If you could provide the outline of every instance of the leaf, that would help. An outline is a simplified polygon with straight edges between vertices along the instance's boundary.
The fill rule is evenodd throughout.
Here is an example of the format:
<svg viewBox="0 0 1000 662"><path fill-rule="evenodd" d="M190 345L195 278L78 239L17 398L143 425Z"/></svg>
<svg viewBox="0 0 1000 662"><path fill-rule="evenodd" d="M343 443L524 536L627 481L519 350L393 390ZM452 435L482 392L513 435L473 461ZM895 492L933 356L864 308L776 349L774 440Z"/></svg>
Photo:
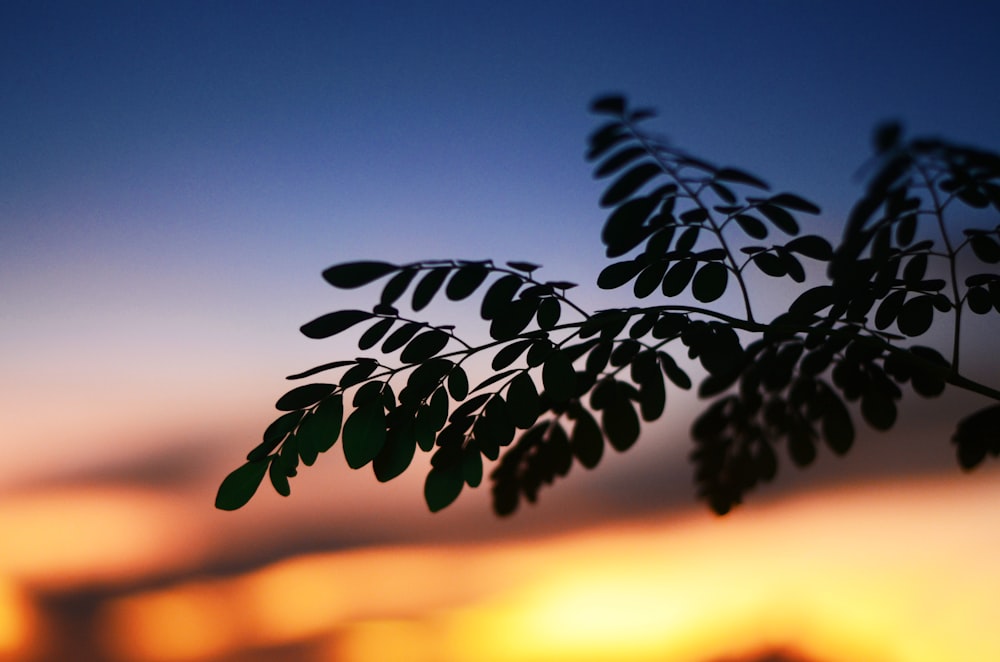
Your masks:
<svg viewBox="0 0 1000 662"><path fill-rule="evenodd" d="M897 325L901 333L910 337L916 337L928 331L933 321L934 308L932 296L917 296L903 304L898 314Z"/></svg>
<svg viewBox="0 0 1000 662"><path fill-rule="evenodd" d="M715 179L730 182L743 184L766 190L770 188L765 182L750 174L742 170L735 168L728 167L717 170L714 175Z"/></svg>
<svg viewBox="0 0 1000 662"><path fill-rule="evenodd" d="M301 379L307 377L329 370L354 364L356 362L349 360L340 360L317 366L296 374L290 375L285 379L292 380Z"/></svg>
<svg viewBox="0 0 1000 662"><path fill-rule="evenodd" d="M528 273L529 274L540 268L540 265L528 262L520 261L510 261L506 263L510 268Z"/></svg>
<svg viewBox="0 0 1000 662"><path fill-rule="evenodd" d="M409 322L395 331L386 339L381 348L382 353L390 353L395 351L409 342L424 325L417 322Z"/></svg>
<svg viewBox="0 0 1000 662"><path fill-rule="evenodd" d="M641 147L632 145L624 148L610 155L595 169L594 176L598 178L606 177L611 174L640 157L646 155L646 150Z"/></svg>
<svg viewBox="0 0 1000 662"><path fill-rule="evenodd" d="M622 452L631 447L639 437L640 429L639 419L631 403L618 384L608 405L602 412L602 425L609 442L617 451Z"/></svg>
<svg viewBox="0 0 1000 662"><path fill-rule="evenodd" d="M585 468L591 469L597 466L603 454L604 439L599 426L591 413L581 406L571 410L575 423L570 438L570 447L573 454Z"/></svg>
<svg viewBox="0 0 1000 662"><path fill-rule="evenodd" d="M440 387L435 390L428 403L426 410L427 423L436 431L441 430L445 425L448 419L448 408L449 402L448 395L444 387Z"/></svg>
<svg viewBox="0 0 1000 662"><path fill-rule="evenodd" d="M448 343L450 336L445 332L439 329L432 329L416 336L410 341L400 354L400 360L404 363L421 363L431 358L443 350Z"/></svg>
<svg viewBox="0 0 1000 662"><path fill-rule="evenodd" d="M460 494L465 483L460 464L441 467L433 467L428 474L424 486L424 494L425 500L431 512L438 512L454 502Z"/></svg>
<svg viewBox="0 0 1000 662"><path fill-rule="evenodd" d="M513 342L505 346L497 352L492 361L491 366L493 370L501 370L509 366L521 356L533 342L531 338Z"/></svg>
<svg viewBox="0 0 1000 662"><path fill-rule="evenodd" d="M520 277L509 273L495 281L487 290L482 302L480 316L485 320L490 320L497 316L511 302L523 283Z"/></svg>
<svg viewBox="0 0 1000 662"><path fill-rule="evenodd" d="M792 240L785 245L786 250L798 253L817 260L824 261L829 261L833 256L833 250L829 242L825 239L816 235L805 235Z"/></svg>
<svg viewBox="0 0 1000 662"><path fill-rule="evenodd" d="M619 120L614 120L602 124L589 135L588 142L590 148L586 156L587 160L592 160L598 157L609 149L623 140L627 139L629 136L625 129L625 125Z"/></svg>
<svg viewBox="0 0 1000 662"><path fill-rule="evenodd" d="M276 492L282 496L286 497L290 495L290 486L288 478L277 456L273 456L269 465L269 478Z"/></svg>
<svg viewBox="0 0 1000 662"><path fill-rule="evenodd" d="M591 112L602 114L623 115L626 107L626 101L624 97L620 95L614 94L599 97L592 102L591 107Z"/></svg>
<svg viewBox="0 0 1000 662"><path fill-rule="evenodd" d="M724 264L717 262L709 262L698 271L692 282L692 293L697 300L703 303L708 303L716 300L724 294L728 280L728 271Z"/></svg>
<svg viewBox="0 0 1000 662"><path fill-rule="evenodd" d="M638 298L645 298L660 288L664 276L669 265L669 261L665 260L656 260L640 272L633 285L633 293Z"/></svg>
<svg viewBox="0 0 1000 662"><path fill-rule="evenodd" d="M917 218L916 214L910 214L899 219L896 229L896 239L898 244L903 247L907 246L914 240L917 227Z"/></svg>
<svg viewBox="0 0 1000 662"><path fill-rule="evenodd" d="M812 288L802 293L790 306L790 312L797 314L810 315L815 314L831 305L836 301L837 295L837 290L832 286L825 285Z"/></svg>
<svg viewBox="0 0 1000 662"><path fill-rule="evenodd" d="M1000 245L994 240L987 235L978 234L971 237L969 241L974 254L981 260L986 263L993 264L1000 262Z"/></svg>
<svg viewBox="0 0 1000 662"><path fill-rule="evenodd" d="M891 150L897 146L902 134L902 127L898 122L892 121L881 123L877 128L873 135L873 146L877 154L882 154Z"/></svg>
<svg viewBox="0 0 1000 662"><path fill-rule="evenodd" d="M340 380L340 384L341 388L347 388L362 382L368 378L373 373L377 367L377 363L373 361L365 361L357 363L353 368L346 371L342 376Z"/></svg>
<svg viewBox="0 0 1000 662"><path fill-rule="evenodd" d="M734 218L744 233L752 238L760 240L764 239L768 236L768 231L766 225L756 217L746 214L737 214Z"/></svg>
<svg viewBox="0 0 1000 662"><path fill-rule="evenodd" d="M554 347L553 343L546 338L541 338L532 340L527 353L526 360L527 365L533 368L542 365Z"/></svg>
<svg viewBox="0 0 1000 662"><path fill-rule="evenodd" d="M342 395L338 394L329 397L321 402L317 408L311 413L302 418L295 436L299 444L300 452L326 452L334 445L340 433L344 411ZM312 462L306 462L304 457L304 463L308 466Z"/></svg>
<svg viewBox="0 0 1000 662"><path fill-rule="evenodd" d="M970 309L973 313L981 315L989 313L993 310L993 301L987 289L983 287L975 287L967 289L966 300Z"/></svg>
<svg viewBox="0 0 1000 662"><path fill-rule="evenodd" d="M307 323L300 328L301 332L306 336L313 339L321 339L329 337L341 332L361 322L375 317L372 313L360 310L343 310L326 314Z"/></svg>
<svg viewBox="0 0 1000 662"><path fill-rule="evenodd" d="M788 274L785 263L778 256L768 252L761 252L753 255L752 260L757 267L768 276L777 277L782 277Z"/></svg>
<svg viewBox="0 0 1000 662"><path fill-rule="evenodd" d="M896 421L897 411L895 404L891 398L880 392L875 388L870 388L863 393L861 401L861 413L870 426L878 430L884 431L890 429Z"/></svg>
<svg viewBox="0 0 1000 662"><path fill-rule="evenodd" d="M730 188L716 182L710 182L709 185L715 194L723 201L729 204L736 202L737 198Z"/></svg>
<svg viewBox="0 0 1000 662"><path fill-rule="evenodd" d="M373 468L377 481L386 482L399 476L408 468L415 454L416 445L415 423L412 419L392 426L387 431L385 443L373 460Z"/></svg>
<svg viewBox="0 0 1000 662"><path fill-rule="evenodd" d="M268 470L270 462L266 459L250 461L228 474L220 485L215 502L215 507L222 510L232 511L240 508L252 498Z"/></svg>
<svg viewBox="0 0 1000 662"><path fill-rule="evenodd" d="M671 267L664 278L662 283L661 290L664 296L671 297L679 295L687 286L695 272L698 263L692 259L684 259Z"/></svg>
<svg viewBox="0 0 1000 662"><path fill-rule="evenodd" d="M277 402L275 408L281 411L292 411L308 407L318 402L332 393L336 388L333 384L315 383L297 387L284 394Z"/></svg>
<svg viewBox="0 0 1000 662"><path fill-rule="evenodd" d="M1000 405L992 405L976 412L960 421L952 440L957 446L959 463L965 470L970 470L979 465L988 453L997 454L1000 449Z"/></svg>
<svg viewBox="0 0 1000 662"><path fill-rule="evenodd" d="M696 243L701 230L697 227L691 227L683 231L675 244L675 251L681 254L690 252Z"/></svg>
<svg viewBox="0 0 1000 662"><path fill-rule="evenodd" d="M680 215L680 219L683 224L690 225L694 225L699 224L709 218L709 214L708 210L702 207L698 207L687 210Z"/></svg>
<svg viewBox="0 0 1000 662"><path fill-rule="evenodd" d="M928 263L928 257L927 253L919 253L910 258L903 270L902 278L908 284L912 285L921 282L925 276Z"/></svg>
<svg viewBox="0 0 1000 662"><path fill-rule="evenodd" d="M812 439L808 434L792 433L788 437L788 447L789 455L794 464L799 467L807 467L816 459L816 449Z"/></svg>
<svg viewBox="0 0 1000 662"><path fill-rule="evenodd" d="M247 460L252 462L264 459L281 443L296 426L306 412L300 410L287 413L280 416L268 426L263 434L263 442L248 453Z"/></svg>
<svg viewBox="0 0 1000 662"><path fill-rule="evenodd" d="M478 487L481 482L483 474L483 468L482 455L478 449L471 445L464 449L462 456L461 472L464 482L473 488Z"/></svg>
<svg viewBox="0 0 1000 662"><path fill-rule="evenodd" d="M642 420L649 422L658 419L664 412L666 400L666 393L662 375L653 357L653 372L648 378L642 380L639 391L640 397L639 403Z"/></svg>
<svg viewBox="0 0 1000 662"><path fill-rule="evenodd" d="M553 351L546 359L542 369L542 381L546 394L553 400L557 402L564 402L576 395L576 373L571 362L562 351Z"/></svg>
<svg viewBox="0 0 1000 662"><path fill-rule="evenodd" d="M796 235L799 231L799 227L793 216L782 208L771 204L762 203L758 206L758 210L766 217L780 230L790 235Z"/></svg>
<svg viewBox="0 0 1000 662"><path fill-rule="evenodd" d="M531 377L527 372L522 372L509 383L506 399L511 420L518 429L528 429L534 424L540 413L540 406L538 393Z"/></svg>
<svg viewBox="0 0 1000 662"><path fill-rule="evenodd" d="M467 375L464 369L456 365L449 374L447 382L449 392L453 400L460 401L465 399L469 392L469 384Z"/></svg>
<svg viewBox="0 0 1000 662"><path fill-rule="evenodd" d="M502 312L493 318L490 328L490 336L496 340L509 340L518 336L531 322L537 310L540 300L532 298L533 299L518 299L506 306Z"/></svg>
<svg viewBox="0 0 1000 662"><path fill-rule="evenodd" d="M805 274L804 269L798 259L790 252L779 246L775 246L775 250L778 258L782 262L787 273L795 282L801 283L805 281Z"/></svg>
<svg viewBox="0 0 1000 662"><path fill-rule="evenodd" d="M453 274L446 287L445 292L447 298L454 301L458 301L467 298L482 284L489 274L489 270L484 266L480 264L474 264L461 267Z"/></svg>
<svg viewBox="0 0 1000 662"><path fill-rule="evenodd" d="M673 357L662 351L657 354L662 369L667 378L677 386L682 389L687 390L691 388L692 382L686 372L679 367Z"/></svg>
<svg viewBox="0 0 1000 662"><path fill-rule="evenodd" d="M608 257L617 257L627 253L637 246L653 232L656 228L645 224L650 215L661 202L657 197L651 195L636 198L626 201L614 210L607 220L602 230L601 238L606 247Z"/></svg>
<svg viewBox="0 0 1000 662"><path fill-rule="evenodd" d="M300 448L298 432L288 438L283 445L277 459L271 461L278 463L281 470L287 478L297 475L297 469L300 455L305 458L302 462L308 466L315 462L317 454L310 448Z"/></svg>
<svg viewBox="0 0 1000 662"><path fill-rule="evenodd" d="M376 261L358 261L333 266L325 270L322 275L329 284L342 289L350 289L360 287L398 269L398 266L386 262Z"/></svg>
<svg viewBox="0 0 1000 662"><path fill-rule="evenodd" d="M815 215L821 213L821 209L814 204L796 195L789 193L780 193L769 198L769 203L781 207Z"/></svg>
<svg viewBox="0 0 1000 662"><path fill-rule="evenodd" d="M905 300L907 294L905 290L898 290L893 292L882 301L876 312L875 321L876 329L883 330L891 325L896 319Z"/></svg>
<svg viewBox="0 0 1000 662"><path fill-rule="evenodd" d="M604 268L597 277L597 285L603 289L614 289L623 285L632 280L645 266L640 260L629 260L621 262L614 263Z"/></svg>
<svg viewBox="0 0 1000 662"><path fill-rule="evenodd" d="M601 207L609 207L617 204L630 196L658 174L662 172L658 165L650 161L643 161L627 171L608 187L600 201Z"/></svg>
<svg viewBox="0 0 1000 662"><path fill-rule="evenodd" d="M414 289L412 300L412 307L414 311L419 311L426 307L431 301L440 288L444 281L450 271L449 267L438 267L431 270L421 278Z"/></svg>
<svg viewBox="0 0 1000 662"><path fill-rule="evenodd" d="M561 315L561 305L558 299L553 297L546 297L540 301L536 317L539 328L545 330L551 330L557 325Z"/></svg>
<svg viewBox="0 0 1000 662"><path fill-rule="evenodd" d="M824 399L822 425L823 436L831 450L838 455L843 455L850 449L853 444L855 433L849 412L839 397L828 387L824 385Z"/></svg>
<svg viewBox="0 0 1000 662"><path fill-rule="evenodd" d="M395 322L396 318L382 318L366 330L359 339L358 346L363 351L369 349L378 343L389 330Z"/></svg>
<svg viewBox="0 0 1000 662"><path fill-rule="evenodd" d="M471 416L483 405L491 398L491 394L487 393L481 393L468 400L454 410L449 417L449 421L453 423L458 423L464 418Z"/></svg>
<svg viewBox="0 0 1000 662"><path fill-rule="evenodd" d="M418 273L418 269L414 268L407 268L400 271L387 282L381 294L380 303L384 305L390 305L396 302L405 291Z"/></svg>
<svg viewBox="0 0 1000 662"><path fill-rule="evenodd" d="M515 430L514 424L510 419L510 411L505 400L497 394L483 407L483 416L486 422L484 430L490 441L498 446L508 446L514 439Z"/></svg>
<svg viewBox="0 0 1000 662"><path fill-rule="evenodd" d="M343 447L348 466L354 469L359 469L373 460L383 448L386 438L386 422L385 415L381 401L375 400L362 407L355 409L343 424Z"/></svg>

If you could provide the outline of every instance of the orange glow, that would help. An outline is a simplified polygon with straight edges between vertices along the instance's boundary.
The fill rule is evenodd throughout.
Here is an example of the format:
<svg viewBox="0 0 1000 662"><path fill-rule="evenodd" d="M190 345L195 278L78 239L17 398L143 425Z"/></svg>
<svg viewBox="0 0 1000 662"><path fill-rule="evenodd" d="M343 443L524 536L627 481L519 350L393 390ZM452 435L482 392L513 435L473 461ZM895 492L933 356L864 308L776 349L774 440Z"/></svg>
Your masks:
<svg viewBox="0 0 1000 662"><path fill-rule="evenodd" d="M0 578L0 662L19 659L26 655L31 647L31 642L38 639L35 614L25 595L12 583Z"/></svg>
<svg viewBox="0 0 1000 662"><path fill-rule="evenodd" d="M115 602L107 615L112 644L110 648L123 660L142 660L152 662L172 662L206 660L235 649L244 633L234 616L240 612L231 608L231 596L222 584L190 584L179 588L150 595L128 598Z"/></svg>
<svg viewBox="0 0 1000 662"><path fill-rule="evenodd" d="M1000 545L1000 530L991 525L1000 488L994 473L946 481L882 484L801 497L769 506L749 506L725 520L699 515L643 520L540 540L461 546L379 548L292 558L244 576L192 585L121 599L107 611L108 635L126 660L207 660L213 655L278 644L324 641L319 659L344 661L381 659L452 662L587 662L600 660L696 662L740 656L772 648L786 648L821 661L912 662L1000 659L1000 643L993 626L1000 612L994 596L1000 577L993 553Z"/></svg>
<svg viewBox="0 0 1000 662"><path fill-rule="evenodd" d="M178 531L178 523L184 522L179 510L166 499L151 492L131 489L81 488L82 489L23 495L0 502L0 529L4 534L0 539L0 572L35 586L54 587L101 581L119 581L139 577L152 571L182 565L197 557L201 550L188 531Z"/></svg>
<svg viewBox="0 0 1000 662"><path fill-rule="evenodd" d="M394 619L364 621L354 624L334 639L331 643L321 654L320 658L332 662L370 662L374 660L386 660L412 662L437 662L441 659L436 652L437 639L434 630L425 623L419 621Z"/></svg>

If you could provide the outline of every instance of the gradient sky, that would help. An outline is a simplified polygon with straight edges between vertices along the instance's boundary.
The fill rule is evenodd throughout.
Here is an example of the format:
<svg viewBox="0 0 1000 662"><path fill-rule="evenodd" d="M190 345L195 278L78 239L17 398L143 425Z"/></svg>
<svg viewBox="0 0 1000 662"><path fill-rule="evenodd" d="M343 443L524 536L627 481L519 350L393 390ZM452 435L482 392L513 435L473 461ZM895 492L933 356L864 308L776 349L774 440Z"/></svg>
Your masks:
<svg viewBox="0 0 1000 662"><path fill-rule="evenodd" d="M291 372L357 352L348 344L310 342L296 331L302 323L334 308L369 307L374 294L334 292L318 276L330 264L368 257L402 261L448 257L538 261L549 278L581 282L581 301L595 306L611 300L590 285L602 265L600 191L583 157L586 134L596 125L586 106L599 92L620 91L660 111L654 127L688 150L713 162L738 166L821 204L817 230L835 236L861 185L853 176L868 154L871 129L881 120L898 117L912 133L930 133L994 149L1000 148L1000 88L996 84L998 6L991 2L333 2L79 2L7 1L0 4L0 416L5 461L0 464L0 521L20 523L16 503L60 510L47 490L72 500L78 485L110 485L77 505L97 522L109 503L144 504L174 521L203 516L218 530L260 547L259 523L282 519L326 530L299 533L291 546L456 536L454 524L488 518L485 493L464 495L457 514L428 517L420 500L420 476L377 487L369 473L351 475L339 456L297 478L290 502L268 495L239 515L208 513L216 484L257 441ZM690 504L691 490L683 445L689 414L652 428L672 448L637 448L632 457L611 458L568 497L554 497L545 519L532 512L511 528L489 531L537 530L560 513L564 526L602 512L611 516L644 502ZM952 468L947 415L922 427L927 440L914 446L908 429L830 469L870 475L871 458L894 458L885 470ZM192 568L225 555L206 544L171 557L174 568ZM677 396L668 406L682 414L695 403ZM33 582L55 570L16 570Z"/></svg>
<svg viewBox="0 0 1000 662"><path fill-rule="evenodd" d="M602 257L596 237L603 218L595 203L600 191L582 158L584 136L595 125L585 106L597 93L617 89L661 110L657 128L703 157L748 168L780 187L815 198L834 232L859 188L851 176L867 155L870 129L883 118L901 118L914 132L931 132L982 145L1000 145L1000 92L993 82L995 5L960 2L945 9L917 3L446 3L100 3L9 2L2 5L0 161L0 286L5 307L0 342L4 371L0 415L18 439L0 482L45 472L56 456L79 462L151 418L220 422L214 412L268 406L283 374L328 358L332 350L298 337L297 326L320 313L356 300L325 288L317 273L334 262L370 257L404 260L443 257L526 259L543 263L552 277L591 282ZM92 417L111 427L84 425Z"/></svg>

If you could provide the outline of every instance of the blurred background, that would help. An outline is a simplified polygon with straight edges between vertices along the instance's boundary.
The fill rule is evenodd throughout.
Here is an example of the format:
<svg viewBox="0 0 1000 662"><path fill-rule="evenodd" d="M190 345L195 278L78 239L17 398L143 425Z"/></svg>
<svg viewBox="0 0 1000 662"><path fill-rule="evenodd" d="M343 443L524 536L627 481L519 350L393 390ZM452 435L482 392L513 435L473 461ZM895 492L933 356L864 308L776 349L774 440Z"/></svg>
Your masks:
<svg viewBox="0 0 1000 662"><path fill-rule="evenodd" d="M808 662L998 660L997 467L960 474L949 441L956 419L982 402L950 393L930 404L911 396L891 433L863 433L847 459L823 455L807 473L783 466L779 480L723 519L694 500L687 430L700 405L691 394L670 390L666 414L628 454L607 456L593 473L575 467L567 479L509 520L492 517L487 489L467 490L454 506L433 516L425 509L419 468L385 486L345 465L338 446L293 480L290 499L264 486L248 506L232 514L212 508L217 485L258 441L292 372L357 353L352 340L309 341L298 326L330 310L371 306L378 290L335 291L318 276L329 265L359 259L487 258L539 262L546 278L579 282L577 301L593 310L619 300L591 285L605 260L599 240L601 187L584 161L585 137L596 125L586 106L598 94L617 90L660 111L655 127L694 155L744 168L823 207L813 231L835 238L862 184L855 174L870 152L870 131L880 121L898 117L910 131L1000 149L1000 90L995 83L997 5L989 2L530 2L60 2L7 0L0 10L0 660L158 661L287 660ZM967 336L971 375L988 381L997 372L989 329L972 327ZM428 308L436 320L476 326L475 304ZM761 304L790 292L761 289Z"/></svg>

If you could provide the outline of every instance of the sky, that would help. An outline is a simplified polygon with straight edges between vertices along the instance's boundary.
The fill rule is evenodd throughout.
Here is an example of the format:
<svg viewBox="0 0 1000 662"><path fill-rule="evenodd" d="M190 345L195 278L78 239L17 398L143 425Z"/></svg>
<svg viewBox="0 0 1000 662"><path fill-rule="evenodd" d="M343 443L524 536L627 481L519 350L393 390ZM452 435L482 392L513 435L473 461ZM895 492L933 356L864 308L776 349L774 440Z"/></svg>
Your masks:
<svg viewBox="0 0 1000 662"><path fill-rule="evenodd" d="M296 479L289 500L264 492L240 513L216 513L211 503L220 480L258 440L291 373L358 352L349 342L308 340L297 331L302 323L335 309L371 306L375 291L334 291L319 278L324 267L357 259L415 260L439 258L526 260L544 265L545 277L580 282L580 301L595 308L616 301L592 285L605 260L598 236L606 214L596 205L602 190L584 159L586 136L598 123L586 108L595 96L612 90L659 111L653 127L685 149L714 162L742 167L823 207L814 230L834 238L862 187L855 174L869 153L872 127L894 117L914 132L1000 149L1000 91L995 84L997 9L992 3L854 2L335 2L6 2L0 4L0 418L5 462L0 463L0 522L8 540L0 544L0 657L45 659L38 632L55 631L53 640L91 646L94 659L155 659L114 638L120 605L196 585L207 602L278 563L293 563L300 556L413 545L447 556L454 546L499 539L526 556L559 544L541 536L575 532L597 546L613 522L640 516L636 529L695 536L716 522L693 500L685 434L698 405L692 396L670 392L666 420L648 427L637 449L569 479L511 522L491 519L486 489L465 494L452 509L431 517L421 501L419 475L378 486L368 472L350 472L336 452ZM816 471L788 474L746 519L793 516L765 510L802 498L821 528L830 505L811 495L898 484L891 497L902 513L917 513L921 481L955 481L955 492L978 504L989 482L965 490L948 443L956 398L933 410L915 400L897 430L863 442L845 461L822 458ZM468 609L491 609L499 594L478 587L438 608L415 604L349 617L357 632L323 619L308 635L274 639L298 644L340 627L336 647L383 627L419 638ZM233 642L200 648L162 659L226 659ZM690 652L692 662L749 654L769 641L749 642L746 649ZM475 309L431 308L430 312L474 325ZM969 530L992 523L990 511L970 508ZM886 648L885 662L934 659ZM353 659L343 650L306 659ZM875 572L860 559L843 572ZM931 521L944 526L955 514L943 509ZM648 541L635 546L655 557L658 547Z"/></svg>

